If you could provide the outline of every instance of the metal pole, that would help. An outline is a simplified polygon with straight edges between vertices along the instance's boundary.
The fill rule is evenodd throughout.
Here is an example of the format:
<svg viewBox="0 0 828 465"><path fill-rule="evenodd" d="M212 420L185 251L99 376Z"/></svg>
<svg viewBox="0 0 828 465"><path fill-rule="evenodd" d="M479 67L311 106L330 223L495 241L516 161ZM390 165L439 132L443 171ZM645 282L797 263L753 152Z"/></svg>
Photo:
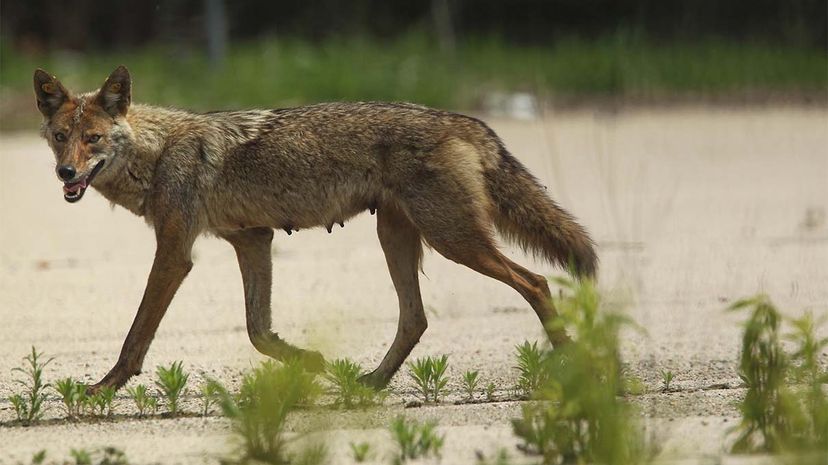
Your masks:
<svg viewBox="0 0 828 465"><path fill-rule="evenodd" d="M205 25L206 29L208 58L210 63L213 68L217 69L221 68L226 54L227 42L227 22L223 0L205 0L205 12L206 16Z"/></svg>

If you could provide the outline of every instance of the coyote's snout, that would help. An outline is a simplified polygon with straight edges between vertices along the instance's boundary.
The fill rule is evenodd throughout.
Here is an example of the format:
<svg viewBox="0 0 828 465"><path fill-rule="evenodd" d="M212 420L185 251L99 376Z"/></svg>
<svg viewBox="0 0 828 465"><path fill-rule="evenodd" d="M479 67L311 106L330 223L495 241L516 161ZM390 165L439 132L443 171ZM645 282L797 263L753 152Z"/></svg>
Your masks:
<svg viewBox="0 0 828 465"><path fill-rule="evenodd" d="M332 103L285 109L213 112L204 114L131 104L131 78L125 67L118 67L96 92L73 95L54 77L39 69L33 75L37 106L44 117L42 133L55 154L57 171L66 201L78 202L90 185L110 200L145 218L156 230L157 250L143 299L115 366L96 386L120 386L139 372L153 336L173 296L191 268L191 248L197 236L207 231L228 241L236 250L244 286L247 328L251 342L261 352L275 358L302 357L313 368L322 368L322 355L290 346L271 331L271 243L274 229L292 231L343 222L364 211L376 212L378 235L399 300L400 314L396 337L381 364L363 380L378 387L386 384L404 361L427 327L418 280L423 241L447 258L510 285L526 299L541 320L553 345L567 341L567 334L546 324L556 315L546 280L500 254L494 240L494 230L544 259L570 269L580 276L594 276L597 260L591 239L573 217L549 198L544 189L483 122L467 116L404 103Z"/></svg>

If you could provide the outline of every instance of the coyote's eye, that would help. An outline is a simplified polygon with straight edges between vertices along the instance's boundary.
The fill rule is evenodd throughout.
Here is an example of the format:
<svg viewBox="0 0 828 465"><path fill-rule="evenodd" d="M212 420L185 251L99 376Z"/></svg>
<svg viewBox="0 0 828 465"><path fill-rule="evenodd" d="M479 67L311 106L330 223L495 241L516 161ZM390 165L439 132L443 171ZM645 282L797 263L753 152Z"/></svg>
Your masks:
<svg viewBox="0 0 828 465"><path fill-rule="evenodd" d="M92 135L88 138L88 142L93 144L98 142L102 136L95 134L93 135Z"/></svg>
<svg viewBox="0 0 828 465"><path fill-rule="evenodd" d="M65 142L66 140L66 135L61 132L56 132L54 135L54 139L58 142Z"/></svg>

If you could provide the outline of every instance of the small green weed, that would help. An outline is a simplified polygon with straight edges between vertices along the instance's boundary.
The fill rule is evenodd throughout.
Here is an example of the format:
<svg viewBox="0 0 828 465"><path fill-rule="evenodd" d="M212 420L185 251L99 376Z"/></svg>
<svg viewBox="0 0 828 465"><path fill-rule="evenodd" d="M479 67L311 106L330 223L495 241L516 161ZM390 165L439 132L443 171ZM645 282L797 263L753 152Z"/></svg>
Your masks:
<svg viewBox="0 0 828 465"><path fill-rule="evenodd" d="M125 454L122 450L111 446L103 448L100 452L100 460L98 461L98 465L128 465L129 463Z"/></svg>
<svg viewBox="0 0 828 465"><path fill-rule="evenodd" d="M426 357L417 359L413 362L408 362L409 370L409 374L416 384L418 391L422 395L424 402L439 402L446 390L445 388L448 381L445 374L448 364L448 355L443 355L439 358Z"/></svg>
<svg viewBox="0 0 828 465"><path fill-rule="evenodd" d="M119 449L112 447L105 447L95 451L82 448L78 449L72 448L69 453L73 461L66 460L47 462L51 465L130 465L124 452ZM31 465L42 465L46 464L46 450L45 449L34 454L31 460Z"/></svg>
<svg viewBox="0 0 828 465"><path fill-rule="evenodd" d="M72 448L70 451L70 455L71 455L76 465L92 465L92 453L84 448L78 449Z"/></svg>
<svg viewBox="0 0 828 465"><path fill-rule="evenodd" d="M216 403L219 397L220 392L218 391L215 383L207 382L201 386L202 400L202 415L207 416L210 412L212 405Z"/></svg>
<svg viewBox="0 0 828 465"><path fill-rule="evenodd" d="M18 421L22 422L27 415L28 410L26 405L26 401L21 394L14 394L9 397L9 400L13 407Z"/></svg>
<svg viewBox="0 0 828 465"><path fill-rule="evenodd" d="M111 446L91 451L83 448L79 449L70 449L70 455L74 462L65 461L59 462L63 465L129 465L129 462L124 452L117 448Z"/></svg>
<svg viewBox="0 0 828 465"><path fill-rule="evenodd" d="M91 396L87 396L86 401L89 408L93 413L97 412L98 415L104 415L111 416L113 412L113 403L116 391L114 387L107 386L101 388L98 392Z"/></svg>
<svg viewBox="0 0 828 465"><path fill-rule="evenodd" d="M622 391L624 394L633 395L635 396L644 394L648 392L648 389L645 383L639 378L635 376L627 376L625 375L622 379Z"/></svg>
<svg viewBox="0 0 828 465"><path fill-rule="evenodd" d="M508 453L505 448L501 448L494 456L490 458L486 458L481 452L477 451L477 465L509 465L512 463Z"/></svg>
<svg viewBox="0 0 828 465"><path fill-rule="evenodd" d="M791 324L795 329L785 337L796 344L796 349L791 358L792 362L796 364L791 369L792 377L804 385L804 391L800 396L800 404L804 409L804 422L795 433L794 447L800 450L828 451L828 396L823 388L828 382L828 372L822 369L819 360L819 354L828 349L828 337L818 339L816 335L818 327L828 321L828 315L824 315L819 320L815 320L812 313L808 312L799 318L791 320Z"/></svg>
<svg viewBox="0 0 828 465"><path fill-rule="evenodd" d="M366 442L357 443L351 442L349 445L355 462L360 463L365 462L369 457L371 449L370 444Z"/></svg>
<svg viewBox="0 0 828 465"><path fill-rule="evenodd" d="M673 372L668 370L661 370L661 376L662 384L661 388L663 392L669 392L671 383L674 378Z"/></svg>
<svg viewBox="0 0 828 465"><path fill-rule="evenodd" d="M31 461L31 465L40 465L44 463L46 456L47 453L45 449L43 449L33 454Z"/></svg>
<svg viewBox="0 0 828 465"><path fill-rule="evenodd" d="M326 380L332 384L334 388L335 397L334 404L346 409L374 405L381 402L385 395L384 391L378 391L360 382L359 378L363 375L363 371L360 365L348 359L338 359L327 363L324 376Z"/></svg>
<svg viewBox="0 0 828 465"><path fill-rule="evenodd" d="M157 379L155 382L156 386L161 390L166 400L167 407L173 416L177 415L180 397L185 391L185 387L190 375L183 370L183 364L181 361L173 362L169 368L158 366L156 370Z"/></svg>
<svg viewBox="0 0 828 465"><path fill-rule="evenodd" d="M83 408L87 401L86 386L82 383L71 378L67 377L56 382L54 388L60 396L67 414L68 418L75 418L81 415Z"/></svg>
<svg viewBox="0 0 828 465"><path fill-rule="evenodd" d="M292 465L322 465L328 463L328 451L325 445L321 443L312 443L303 446L300 450L294 453L290 454L289 462L283 462ZM274 465L282 465L282 462L280 462Z"/></svg>
<svg viewBox="0 0 828 465"><path fill-rule="evenodd" d="M762 451L769 452L796 452L825 451L828 447L828 398L821 386L828 381L828 374L823 372L817 359L818 354L828 346L828 338L816 339L816 328L819 324L809 312L799 319L790 320L795 330L786 336L797 345L797 349L791 357L784 352L780 341L781 314L767 296L760 295L741 300L730 306L729 310L748 310L750 314L744 329L740 359L739 374L747 387L746 395L740 406L743 421L733 430L739 433L731 451L739 453ZM790 379L804 384L804 388L791 389L785 382Z"/></svg>
<svg viewBox="0 0 828 465"><path fill-rule="evenodd" d="M25 424L29 424L40 419L44 413L43 403L46 399L46 395L45 391L49 384L44 382L43 377L43 369L53 360L52 358L42 361L43 354L36 351L35 347L32 346L31 353L23 359L28 363L23 367L16 367L11 370L22 374L22 378L15 379L15 382L21 385L24 389L23 394L14 394L9 399L13 406L18 420Z"/></svg>
<svg viewBox="0 0 828 465"><path fill-rule="evenodd" d="M516 388L518 393L527 398L532 396L546 381L546 375L549 370L544 365L547 361L546 353L540 350L536 342L532 342L532 344L525 340L523 344L516 346L517 356L517 366L514 368L519 371L519 376Z"/></svg>
<svg viewBox="0 0 828 465"><path fill-rule="evenodd" d="M317 447L305 450L298 456L291 457L285 449L289 440L284 436L284 423L289 413L298 407L310 403L320 395L321 389L313 374L306 371L300 362L295 360L281 365L269 360L244 376L239 394L235 396L230 394L221 384L214 380L209 380L223 414L231 420L234 435L239 445L237 452L224 463L237 463L262 462L270 464L294 463L299 460L310 463L323 457L324 448Z"/></svg>
<svg viewBox="0 0 828 465"><path fill-rule="evenodd" d="M529 343L518 347L519 368L523 380L519 387L536 399L548 401L524 405L522 418L513 421L514 432L525 442L520 448L526 453L540 456L544 464L575 463L599 463L607 465L635 465L647 462L645 443L631 406L617 398L624 384L619 353L618 333L623 326L633 324L626 318L603 307L600 296L590 281L575 282L559 278L558 283L568 292L554 302L561 315L552 324L554 330L564 329L575 336L572 342L550 352L541 352Z"/></svg>
<svg viewBox="0 0 828 465"><path fill-rule="evenodd" d="M495 400L494 394L496 389L496 385L492 382L490 382L486 385L485 389L485 393L487 401L491 402Z"/></svg>
<svg viewBox="0 0 828 465"><path fill-rule="evenodd" d="M463 375L463 388L469 401L473 400L474 396L474 392L476 391L479 380L478 377L479 373L477 370L471 371L466 371Z"/></svg>
<svg viewBox="0 0 828 465"><path fill-rule="evenodd" d="M390 426L391 435L399 449L398 454L394 458L394 463L399 464L403 463L410 459L415 459L433 456L439 458L444 442L444 436L436 434L436 422L431 421L423 423L413 422L409 422L402 416L398 416L392 422Z"/></svg>
<svg viewBox="0 0 828 465"><path fill-rule="evenodd" d="M150 409L154 414L157 410L158 405L156 398L149 395L146 385L140 384L136 386L128 388L127 391L128 395L132 398L138 411L139 416L144 416Z"/></svg>
<svg viewBox="0 0 828 465"><path fill-rule="evenodd" d="M745 398L741 404L742 422L736 429L740 433L733 446L733 452L741 453L761 450L774 452L780 450L789 432L790 425L788 419L796 406L792 395L785 385L787 363L786 356L781 346L779 329L782 318L775 306L764 296L757 296L738 301L729 307L730 311L748 309L752 312L746 323L743 335L739 369L739 376L748 388Z"/></svg>

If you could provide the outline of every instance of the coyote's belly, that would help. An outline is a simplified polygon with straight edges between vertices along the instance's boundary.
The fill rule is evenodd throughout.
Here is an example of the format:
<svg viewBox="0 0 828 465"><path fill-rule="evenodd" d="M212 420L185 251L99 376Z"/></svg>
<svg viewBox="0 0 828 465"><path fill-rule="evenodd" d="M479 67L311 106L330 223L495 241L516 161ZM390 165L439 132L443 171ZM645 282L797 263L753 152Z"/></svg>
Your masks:
<svg viewBox="0 0 828 465"><path fill-rule="evenodd" d="M374 172L356 167L348 167L336 171L323 169L311 170L297 170L290 173L284 170L250 173L246 176L221 180L205 199L205 209L209 228L218 230L239 229L262 226L290 231L321 226L330 228L367 209L375 209L382 196L382 189Z"/></svg>

